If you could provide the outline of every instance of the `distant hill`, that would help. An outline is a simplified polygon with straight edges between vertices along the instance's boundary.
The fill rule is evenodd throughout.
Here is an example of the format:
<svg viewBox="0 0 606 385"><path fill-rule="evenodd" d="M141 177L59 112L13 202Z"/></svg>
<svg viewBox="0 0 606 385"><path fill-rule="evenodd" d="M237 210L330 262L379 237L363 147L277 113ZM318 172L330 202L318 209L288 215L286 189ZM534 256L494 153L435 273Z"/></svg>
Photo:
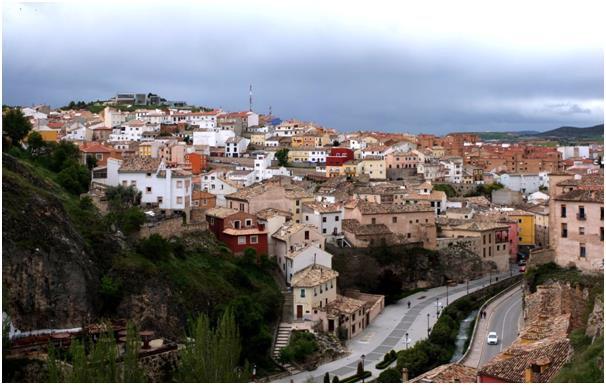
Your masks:
<svg viewBox="0 0 606 385"><path fill-rule="evenodd" d="M604 135L604 124L594 126L590 127L579 127L565 126L552 130L539 133L527 134L523 136L529 136L547 138L596 138Z"/></svg>

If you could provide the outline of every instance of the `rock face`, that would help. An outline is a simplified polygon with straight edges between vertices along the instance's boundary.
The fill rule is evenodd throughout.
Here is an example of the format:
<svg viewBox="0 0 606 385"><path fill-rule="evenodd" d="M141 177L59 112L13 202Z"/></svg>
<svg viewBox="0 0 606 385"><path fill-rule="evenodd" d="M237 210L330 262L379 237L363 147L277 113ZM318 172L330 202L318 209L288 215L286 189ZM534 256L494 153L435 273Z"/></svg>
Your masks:
<svg viewBox="0 0 606 385"><path fill-rule="evenodd" d="M589 316L586 331L586 335L590 337L594 337L603 336L604 330L604 306L602 298L596 297L594 302L594 306L592 311Z"/></svg>
<svg viewBox="0 0 606 385"><path fill-rule="evenodd" d="M33 173L28 168L8 155L3 155L3 171L2 186L3 194L2 217L2 237L4 305L16 328L23 330L29 330L41 328L59 328L80 326L87 316L94 317L96 312L95 300L99 279L99 271L88 250L85 242L69 219L61 201L53 193L53 185Z"/></svg>

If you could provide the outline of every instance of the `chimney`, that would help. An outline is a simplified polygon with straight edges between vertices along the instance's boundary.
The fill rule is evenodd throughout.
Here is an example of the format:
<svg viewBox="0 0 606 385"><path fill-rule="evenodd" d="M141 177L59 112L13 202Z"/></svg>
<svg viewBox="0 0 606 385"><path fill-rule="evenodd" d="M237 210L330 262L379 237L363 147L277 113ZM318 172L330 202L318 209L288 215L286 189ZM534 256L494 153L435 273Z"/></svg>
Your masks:
<svg viewBox="0 0 606 385"><path fill-rule="evenodd" d="M409 377L408 370L407 368L403 368L402 371L402 382L406 383L407 382L408 382Z"/></svg>
<svg viewBox="0 0 606 385"><path fill-rule="evenodd" d="M534 381L534 375L533 370L531 365L529 365L525 368L524 377L524 382L529 383L533 383Z"/></svg>

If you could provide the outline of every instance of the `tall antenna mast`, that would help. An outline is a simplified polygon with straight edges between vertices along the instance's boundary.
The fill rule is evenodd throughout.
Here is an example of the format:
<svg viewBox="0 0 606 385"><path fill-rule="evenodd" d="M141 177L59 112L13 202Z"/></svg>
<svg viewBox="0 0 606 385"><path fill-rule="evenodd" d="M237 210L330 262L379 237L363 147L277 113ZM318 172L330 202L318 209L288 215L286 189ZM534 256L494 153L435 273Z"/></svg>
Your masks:
<svg viewBox="0 0 606 385"><path fill-rule="evenodd" d="M272 114L272 108L270 104L269 109L269 116L273 115Z"/></svg>
<svg viewBox="0 0 606 385"><path fill-rule="evenodd" d="M249 91L249 111L252 112L252 84L250 84Z"/></svg>

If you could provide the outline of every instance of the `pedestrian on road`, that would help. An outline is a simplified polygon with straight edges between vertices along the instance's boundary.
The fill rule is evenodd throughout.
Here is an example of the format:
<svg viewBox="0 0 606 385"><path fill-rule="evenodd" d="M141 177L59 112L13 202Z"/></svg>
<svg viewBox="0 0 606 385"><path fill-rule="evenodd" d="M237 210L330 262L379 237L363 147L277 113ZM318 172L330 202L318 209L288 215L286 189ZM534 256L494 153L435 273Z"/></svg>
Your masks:
<svg viewBox="0 0 606 385"><path fill-rule="evenodd" d="M408 309L410 309L411 303L409 300L407 304L408 305Z"/></svg>

